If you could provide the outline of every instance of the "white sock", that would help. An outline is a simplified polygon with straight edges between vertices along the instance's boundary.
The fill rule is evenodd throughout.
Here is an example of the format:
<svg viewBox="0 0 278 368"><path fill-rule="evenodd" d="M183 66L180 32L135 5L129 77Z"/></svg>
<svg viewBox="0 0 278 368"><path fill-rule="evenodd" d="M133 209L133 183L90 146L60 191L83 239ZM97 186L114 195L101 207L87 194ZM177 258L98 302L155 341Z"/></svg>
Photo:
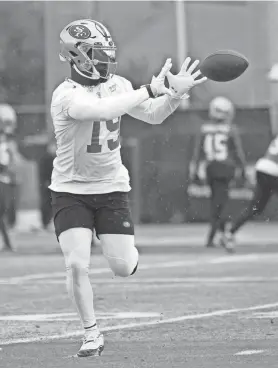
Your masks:
<svg viewBox="0 0 278 368"><path fill-rule="evenodd" d="M97 335L99 334L99 330L97 325L95 322L95 324L89 327L84 328L85 337L86 337L92 334L93 332L96 336Z"/></svg>

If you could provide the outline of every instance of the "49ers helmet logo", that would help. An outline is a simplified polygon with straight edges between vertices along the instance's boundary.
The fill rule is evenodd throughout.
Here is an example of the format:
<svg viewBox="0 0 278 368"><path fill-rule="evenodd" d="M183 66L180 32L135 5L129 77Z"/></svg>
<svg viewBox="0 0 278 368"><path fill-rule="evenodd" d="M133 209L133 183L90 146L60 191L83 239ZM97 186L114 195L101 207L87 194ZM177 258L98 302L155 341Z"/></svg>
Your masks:
<svg viewBox="0 0 278 368"><path fill-rule="evenodd" d="M90 31L86 26L80 25L74 25L70 27L69 31L68 31L71 36L77 39L87 39L91 36L91 32Z"/></svg>

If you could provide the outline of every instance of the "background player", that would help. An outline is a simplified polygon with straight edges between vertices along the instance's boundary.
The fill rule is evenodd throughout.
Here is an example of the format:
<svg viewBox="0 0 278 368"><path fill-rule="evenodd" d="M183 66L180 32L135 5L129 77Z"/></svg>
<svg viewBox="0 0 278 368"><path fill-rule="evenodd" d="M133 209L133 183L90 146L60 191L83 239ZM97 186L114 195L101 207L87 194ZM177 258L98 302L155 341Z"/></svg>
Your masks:
<svg viewBox="0 0 278 368"><path fill-rule="evenodd" d="M39 190L40 206L41 224L43 229L47 231L52 231L51 225L52 215L51 198L51 194L49 188L51 182L51 178L53 167L53 162L56 155L56 143L52 138L48 143L48 144L44 153L38 161L38 172Z"/></svg>
<svg viewBox="0 0 278 368"><path fill-rule="evenodd" d="M211 204L210 229L207 240L206 246L211 247L215 246L214 240L218 229L223 232L225 227L224 210L228 201L229 195L229 185L235 174L235 170L238 165L241 169L242 174L244 177L245 159L244 154L239 136L235 127L232 123L234 115L234 107L230 100L224 97L217 97L211 101L209 108L209 121L202 125L200 134L197 137L193 159L194 167L193 180L199 180L198 173L198 168L201 161L205 161L207 182L211 191Z"/></svg>
<svg viewBox="0 0 278 368"><path fill-rule="evenodd" d="M18 188L18 178L17 171L18 165L20 161L20 156L18 152L16 139L15 134L16 129L17 125L17 118L16 113L14 109L11 105L7 104L0 104L0 116L1 134L5 136L5 145L8 146L10 158L9 159L9 172L10 178L8 186L8 190L6 194L6 210L5 214L9 227L14 227L16 222L17 203L18 195L17 196Z"/></svg>
<svg viewBox="0 0 278 368"><path fill-rule="evenodd" d="M171 59L167 60L158 77L153 77L151 83L137 90L133 90L131 83L122 77L115 75L116 67L116 47L108 29L98 22L86 19L72 22L63 29L60 35L61 49L60 58L71 66L71 79L66 79L53 93L51 109L57 145L57 149L51 184L55 231L64 255L67 271L67 286L79 313L85 332L84 341L77 356L87 356L100 354L104 346L103 336L97 327L93 303L93 294L88 275L92 235L94 229L99 237L104 255L111 269L116 276L127 277L136 271L138 263L138 253L134 243L134 228L130 213L127 193L130 189L128 173L121 160L119 135L120 131L120 118L125 113L151 124L160 124L178 107L182 98L187 98L189 90L194 86L203 82L206 78L195 79L201 75L200 71L194 72L198 61L189 66L190 58L186 59L179 74L175 76L170 73ZM165 88L164 81L166 74L169 82L169 89Z"/></svg>
<svg viewBox="0 0 278 368"><path fill-rule="evenodd" d="M4 243L4 250L12 251L13 250L6 226L6 221L9 210L12 212L12 220L15 220L15 198L15 192L14 188L16 183L15 179L16 173L16 149L14 139L14 132L16 125L16 114L13 108L7 104L1 104L0 107L0 229Z"/></svg>
<svg viewBox="0 0 278 368"><path fill-rule="evenodd" d="M278 135L271 143L263 157L256 162L256 185L253 197L248 206L229 226L226 230L223 239L226 246L230 248L234 248L234 235L244 224L255 216L261 214L265 208L270 198L274 194L278 194Z"/></svg>

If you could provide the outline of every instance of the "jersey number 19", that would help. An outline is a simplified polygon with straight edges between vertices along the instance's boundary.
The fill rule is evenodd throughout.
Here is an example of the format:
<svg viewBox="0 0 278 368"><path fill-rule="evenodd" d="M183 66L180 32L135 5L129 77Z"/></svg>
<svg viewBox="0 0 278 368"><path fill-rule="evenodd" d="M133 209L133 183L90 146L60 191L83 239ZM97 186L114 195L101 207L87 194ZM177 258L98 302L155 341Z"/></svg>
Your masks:
<svg viewBox="0 0 278 368"><path fill-rule="evenodd" d="M93 122L93 129L91 139L91 145L87 145L87 152L90 153L100 153L102 150L102 145L101 145L99 140L100 134L100 126L101 122L97 121L98 122ZM117 131L117 136L116 140L112 139L107 140L107 144L110 151L114 150L119 146L120 142L119 132L120 126L120 120L121 119L117 118L110 121L108 121L104 122L109 132L113 132Z"/></svg>

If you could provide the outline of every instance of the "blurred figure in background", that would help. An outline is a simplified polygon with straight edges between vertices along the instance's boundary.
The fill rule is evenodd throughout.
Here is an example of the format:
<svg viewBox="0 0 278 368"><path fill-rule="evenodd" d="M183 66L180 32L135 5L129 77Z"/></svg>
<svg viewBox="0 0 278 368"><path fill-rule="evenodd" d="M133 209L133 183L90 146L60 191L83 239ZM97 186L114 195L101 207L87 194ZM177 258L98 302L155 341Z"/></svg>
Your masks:
<svg viewBox="0 0 278 368"><path fill-rule="evenodd" d="M252 200L250 201L249 205L227 228L224 234L223 239L225 246L229 248L233 248L235 244L234 235L244 224L263 212L272 195L274 194L278 194L278 135L269 146L264 156L257 161L256 166L256 184Z"/></svg>
<svg viewBox="0 0 278 368"><path fill-rule="evenodd" d="M56 144L53 138L48 144L47 148L45 153L38 162L39 186L40 209L41 217L41 222L43 230L51 230L52 211L51 200L51 193L48 187L51 182L51 178L53 167L53 162L56 156Z"/></svg>
<svg viewBox="0 0 278 368"><path fill-rule="evenodd" d="M241 169L241 174L245 179L245 158L240 139L235 125L232 125L234 114L234 107L231 101L224 97L216 97L210 102L209 109L209 121L202 125L200 133L197 137L193 158L194 168L192 179L199 182L198 172L198 168L201 161L205 161L206 173L206 179L211 191L211 204L210 229L206 244L207 247L214 247L216 244L215 240L218 230L223 234L225 226L224 211L229 198L229 186L235 174L235 170L238 165ZM226 242L225 245L231 245L231 243ZM231 247L225 249L232 251Z"/></svg>
<svg viewBox="0 0 278 368"><path fill-rule="evenodd" d="M13 226L16 220L16 171L17 149L15 140L16 118L15 110L9 104L1 104L0 107L0 228L4 242L4 249L9 251L13 250L7 230L5 220L8 219L9 224Z"/></svg>
<svg viewBox="0 0 278 368"><path fill-rule="evenodd" d="M6 138L6 141L9 147L9 151L11 156L10 159L9 168L11 177L9 187L10 185L9 192L10 194L8 199L6 212L7 222L10 228L13 228L16 224L17 203L18 199L18 182L17 168L20 161L20 154L19 156L17 145L15 133L17 126L17 118L16 113L12 106L5 104L0 104L0 123L3 130L2 131Z"/></svg>

